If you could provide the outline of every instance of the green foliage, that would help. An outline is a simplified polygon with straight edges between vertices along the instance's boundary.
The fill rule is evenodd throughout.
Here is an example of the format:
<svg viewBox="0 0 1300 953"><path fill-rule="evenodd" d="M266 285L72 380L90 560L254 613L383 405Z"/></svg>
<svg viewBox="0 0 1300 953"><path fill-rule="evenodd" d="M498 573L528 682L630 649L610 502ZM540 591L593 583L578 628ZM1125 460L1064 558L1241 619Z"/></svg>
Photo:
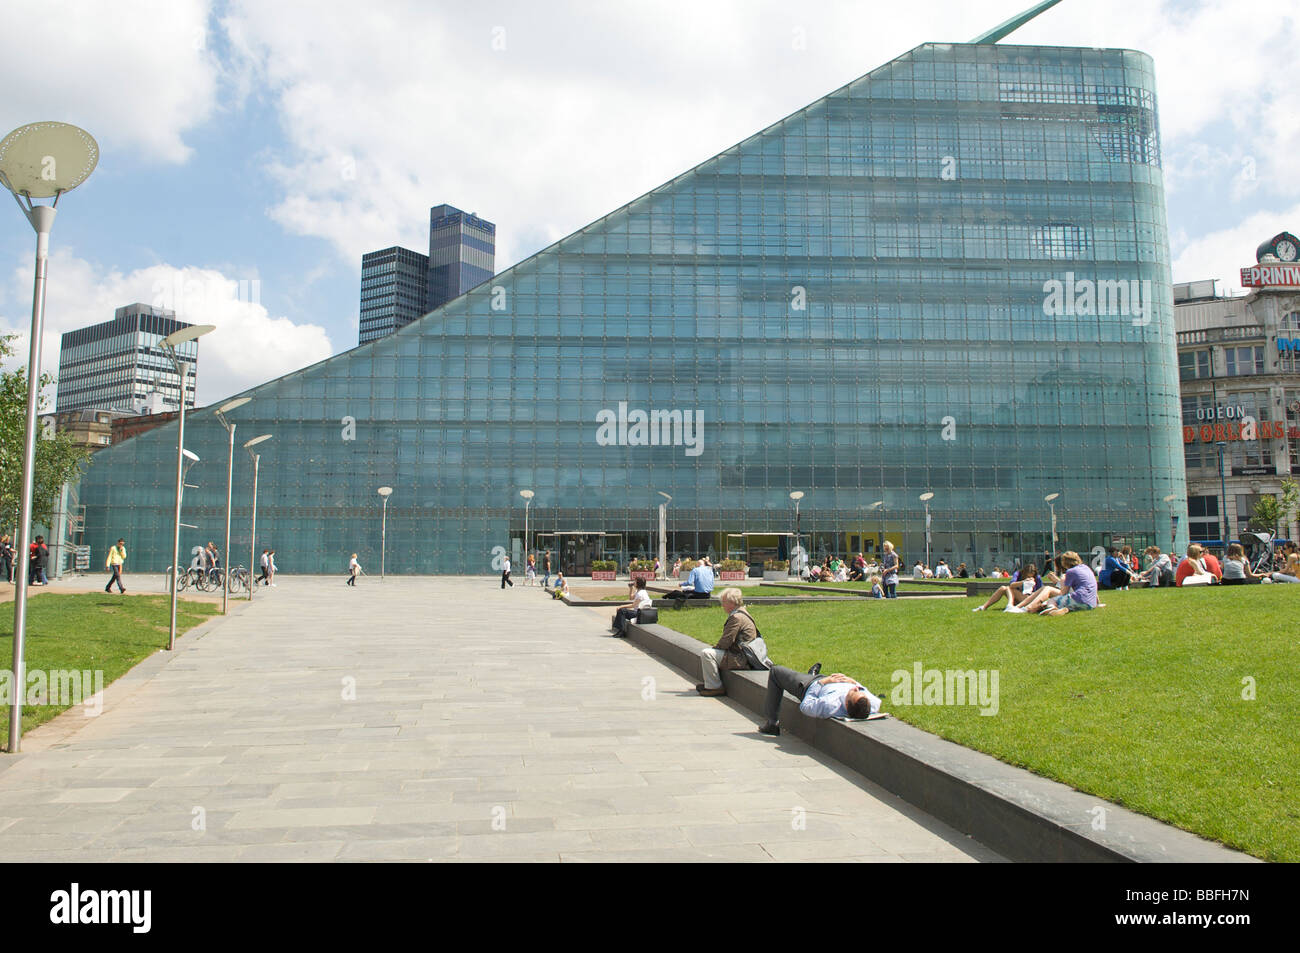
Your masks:
<svg viewBox="0 0 1300 953"><path fill-rule="evenodd" d="M653 560L645 559L633 559L629 564L629 571L654 571L654 564Z"/></svg>
<svg viewBox="0 0 1300 953"><path fill-rule="evenodd" d="M591 567L593 571L616 571L617 567L616 561L612 560L592 560Z"/></svg>
<svg viewBox="0 0 1300 953"><path fill-rule="evenodd" d="M731 572L747 570L747 565L743 560L735 559L724 559L719 565L719 570Z"/></svg>
<svg viewBox="0 0 1300 953"><path fill-rule="evenodd" d="M683 559L678 570L682 573L687 573L693 570L698 565L697 562L689 559Z"/></svg>
<svg viewBox="0 0 1300 953"><path fill-rule="evenodd" d="M764 562L764 569L767 571L788 571L789 565L788 560L769 559Z"/></svg>
<svg viewBox="0 0 1300 953"><path fill-rule="evenodd" d="M1280 505L1282 521L1288 525L1296 521L1297 517L1300 513L1300 484L1290 479L1284 479L1281 483L1282 495L1280 501Z"/></svg>
<svg viewBox="0 0 1300 953"><path fill-rule="evenodd" d="M1279 522L1282 514L1282 508L1277 498L1271 494L1266 494L1256 501L1250 520L1250 526L1255 529L1273 531Z"/></svg>
<svg viewBox="0 0 1300 953"><path fill-rule="evenodd" d="M22 469L26 416L27 380L25 368L0 374L0 524L8 528L16 525L21 496ZM77 479L90 455L89 449L76 445L69 433L58 432L51 438L45 437L44 428L38 428L34 481L33 518L35 522L48 523L63 483ZM13 336L0 337L0 359L13 352ZM41 377L42 388L53 382L47 374ZM38 405L38 413L44 411L46 403L42 397Z"/></svg>

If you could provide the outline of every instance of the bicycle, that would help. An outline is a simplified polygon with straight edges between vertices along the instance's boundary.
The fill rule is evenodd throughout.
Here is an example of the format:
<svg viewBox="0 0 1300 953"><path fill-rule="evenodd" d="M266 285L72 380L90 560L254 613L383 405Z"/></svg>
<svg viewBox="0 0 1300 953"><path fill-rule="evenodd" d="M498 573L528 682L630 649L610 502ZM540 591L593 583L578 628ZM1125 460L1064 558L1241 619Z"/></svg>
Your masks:
<svg viewBox="0 0 1300 953"><path fill-rule="evenodd" d="M170 592L172 589L171 581L174 572L175 588L177 592L183 592L191 585L191 570L186 570L174 571L173 567L169 566L164 573L164 592Z"/></svg>
<svg viewBox="0 0 1300 953"><path fill-rule="evenodd" d="M227 577L227 583L230 594L234 594L243 591L247 591L249 584L248 572L241 564L230 570Z"/></svg>

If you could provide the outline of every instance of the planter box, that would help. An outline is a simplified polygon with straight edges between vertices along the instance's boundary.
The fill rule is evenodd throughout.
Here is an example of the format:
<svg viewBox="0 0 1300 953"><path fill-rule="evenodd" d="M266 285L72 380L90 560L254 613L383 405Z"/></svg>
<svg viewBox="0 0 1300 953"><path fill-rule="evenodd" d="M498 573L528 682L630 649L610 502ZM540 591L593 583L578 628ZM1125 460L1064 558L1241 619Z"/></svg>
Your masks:
<svg viewBox="0 0 1300 953"><path fill-rule="evenodd" d="M647 582L655 580L655 572L652 570L636 570L631 572L631 579L634 581L638 579L645 579Z"/></svg>
<svg viewBox="0 0 1300 953"><path fill-rule="evenodd" d="M789 574L788 570L764 570L763 575L764 581L784 582L789 580Z"/></svg>
<svg viewBox="0 0 1300 953"><path fill-rule="evenodd" d="M720 580L724 582L733 581L744 581L747 577L747 573L742 570L727 570L719 572Z"/></svg>
<svg viewBox="0 0 1300 953"><path fill-rule="evenodd" d="M593 570L590 577L594 581L615 581L617 577L616 571L611 571L607 570L597 571Z"/></svg>

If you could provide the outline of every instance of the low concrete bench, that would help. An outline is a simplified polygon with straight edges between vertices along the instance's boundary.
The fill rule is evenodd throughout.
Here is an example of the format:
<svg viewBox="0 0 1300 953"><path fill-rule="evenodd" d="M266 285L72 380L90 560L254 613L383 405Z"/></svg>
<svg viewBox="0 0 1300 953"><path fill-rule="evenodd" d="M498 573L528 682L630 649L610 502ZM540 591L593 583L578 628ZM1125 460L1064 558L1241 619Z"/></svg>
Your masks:
<svg viewBox="0 0 1300 953"><path fill-rule="evenodd" d="M893 718L861 722L815 719L804 715L791 695L783 695L781 729L799 738L900 797L1011 860L1036 862L1257 862L1252 857L1000 761L992 757L945 740ZM694 683L701 679L700 652L705 644L661 624L629 626L629 640L685 672ZM728 697L761 717L768 677L766 672L729 671L722 673ZM1093 829L1099 817L1104 818L1104 830Z"/></svg>

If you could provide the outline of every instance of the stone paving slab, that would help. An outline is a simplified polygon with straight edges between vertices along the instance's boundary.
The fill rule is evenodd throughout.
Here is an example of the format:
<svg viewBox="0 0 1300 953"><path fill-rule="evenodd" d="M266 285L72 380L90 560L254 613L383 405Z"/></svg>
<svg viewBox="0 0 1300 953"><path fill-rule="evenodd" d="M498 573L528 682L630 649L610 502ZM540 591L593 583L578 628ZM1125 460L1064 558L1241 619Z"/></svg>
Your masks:
<svg viewBox="0 0 1300 953"><path fill-rule="evenodd" d="M277 587L134 669L95 719L71 712L25 736L22 755L0 755L0 861L368 862L372 861L719 862L830 859L878 862L1001 860L996 855L793 739L757 735L752 717L725 699L702 699L676 670L605 633L608 611L565 607L535 589L501 590L484 578L367 578L355 590L330 577L281 577Z"/></svg>

